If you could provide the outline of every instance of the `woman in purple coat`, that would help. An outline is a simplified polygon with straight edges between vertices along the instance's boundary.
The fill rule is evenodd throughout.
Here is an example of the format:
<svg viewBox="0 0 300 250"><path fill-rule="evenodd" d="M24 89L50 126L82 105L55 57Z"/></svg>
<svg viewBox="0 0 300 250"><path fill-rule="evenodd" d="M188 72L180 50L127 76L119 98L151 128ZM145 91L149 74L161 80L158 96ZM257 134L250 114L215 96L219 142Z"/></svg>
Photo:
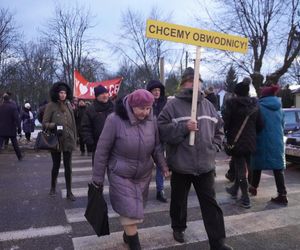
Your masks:
<svg viewBox="0 0 300 250"><path fill-rule="evenodd" d="M116 112L111 114L107 119L100 137L98 141L95 157L92 180L95 185L103 189L104 178L106 170L108 175L110 200L113 208L120 216L120 222L124 228L123 241L129 245L130 249L141 249L137 229L137 225L143 221L144 215L144 207L147 199L152 172L154 165L153 161L162 168L165 177L169 175L168 168L164 159L162 147L160 143L156 121L153 116L152 107L154 100L153 95L149 92L143 89L139 89L128 95L122 100L117 103Z"/></svg>

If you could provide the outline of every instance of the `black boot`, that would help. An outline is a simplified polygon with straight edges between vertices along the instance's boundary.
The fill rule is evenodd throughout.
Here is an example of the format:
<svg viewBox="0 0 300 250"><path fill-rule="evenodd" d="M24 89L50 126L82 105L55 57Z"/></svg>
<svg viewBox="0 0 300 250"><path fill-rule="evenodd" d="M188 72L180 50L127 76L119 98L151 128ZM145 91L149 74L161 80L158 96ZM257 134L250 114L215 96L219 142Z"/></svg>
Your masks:
<svg viewBox="0 0 300 250"><path fill-rule="evenodd" d="M233 250L233 248L232 247L227 245L226 243L225 245L225 240L223 237L222 239L216 240L209 240L210 246L210 250Z"/></svg>
<svg viewBox="0 0 300 250"><path fill-rule="evenodd" d="M240 181L240 186L242 194L240 202L240 205L244 208L249 208L251 207L249 195L248 190L248 183L247 179L243 179L241 180Z"/></svg>
<svg viewBox="0 0 300 250"><path fill-rule="evenodd" d="M76 198L71 191L67 191L67 193L66 198L71 201L76 201Z"/></svg>
<svg viewBox="0 0 300 250"><path fill-rule="evenodd" d="M165 194L163 190L158 192L157 191L156 199L159 201L166 203L167 201L167 197L166 199Z"/></svg>
<svg viewBox="0 0 300 250"><path fill-rule="evenodd" d="M132 250L140 250L142 249L140 243L138 233L136 233L136 234L132 236L126 235L124 232L123 237L124 242L128 241L129 249ZM124 236L125 234L125 238Z"/></svg>
<svg viewBox="0 0 300 250"><path fill-rule="evenodd" d="M52 177L51 182L51 188L49 194L51 196L55 196L56 194L56 178L54 177Z"/></svg>

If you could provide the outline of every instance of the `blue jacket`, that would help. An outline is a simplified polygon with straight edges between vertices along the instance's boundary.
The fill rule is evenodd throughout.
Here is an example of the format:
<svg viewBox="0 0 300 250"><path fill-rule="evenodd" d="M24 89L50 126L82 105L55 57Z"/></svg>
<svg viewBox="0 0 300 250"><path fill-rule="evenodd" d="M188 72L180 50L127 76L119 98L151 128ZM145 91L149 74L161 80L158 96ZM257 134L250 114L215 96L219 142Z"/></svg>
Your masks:
<svg viewBox="0 0 300 250"><path fill-rule="evenodd" d="M255 152L251 158L251 168L255 170L268 170L285 169L285 158L283 137L284 135L283 131L284 123L284 115L281 106L281 102L279 98L275 96L267 96L260 98L259 103L261 112L264 122L264 127L261 132L257 134L257 147Z"/></svg>

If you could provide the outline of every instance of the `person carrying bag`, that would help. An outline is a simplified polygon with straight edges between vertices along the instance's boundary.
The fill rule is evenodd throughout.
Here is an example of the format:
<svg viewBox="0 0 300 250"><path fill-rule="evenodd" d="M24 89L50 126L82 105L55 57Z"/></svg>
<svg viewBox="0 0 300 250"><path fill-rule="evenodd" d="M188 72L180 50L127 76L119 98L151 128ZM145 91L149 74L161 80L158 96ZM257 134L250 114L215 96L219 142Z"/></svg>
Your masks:
<svg viewBox="0 0 300 250"><path fill-rule="evenodd" d="M98 237L105 235L109 235L110 233L108 221L108 211L106 202L103 196L103 188L97 186L92 183L88 183L88 202L84 216L93 228L96 233Z"/></svg>

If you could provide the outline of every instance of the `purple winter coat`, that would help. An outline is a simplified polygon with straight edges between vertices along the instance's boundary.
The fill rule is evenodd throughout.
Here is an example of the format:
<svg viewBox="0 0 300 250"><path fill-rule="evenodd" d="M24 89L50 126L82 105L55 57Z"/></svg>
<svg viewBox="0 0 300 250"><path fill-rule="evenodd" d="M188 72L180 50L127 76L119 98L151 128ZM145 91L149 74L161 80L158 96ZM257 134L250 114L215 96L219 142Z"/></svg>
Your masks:
<svg viewBox="0 0 300 250"><path fill-rule="evenodd" d="M152 113L144 121L138 121L134 116L131 109L127 103L126 96L124 102L120 101L116 108L116 112L109 115L106 121L97 145L95 155L92 180L103 185L106 168L107 170L109 185L109 193L112 206L115 211L122 216L137 219L143 219L144 215L144 206L147 199L152 172L154 166L153 159L158 166L162 166L163 170L168 169L164 158L162 147L159 140L157 125Z"/></svg>

